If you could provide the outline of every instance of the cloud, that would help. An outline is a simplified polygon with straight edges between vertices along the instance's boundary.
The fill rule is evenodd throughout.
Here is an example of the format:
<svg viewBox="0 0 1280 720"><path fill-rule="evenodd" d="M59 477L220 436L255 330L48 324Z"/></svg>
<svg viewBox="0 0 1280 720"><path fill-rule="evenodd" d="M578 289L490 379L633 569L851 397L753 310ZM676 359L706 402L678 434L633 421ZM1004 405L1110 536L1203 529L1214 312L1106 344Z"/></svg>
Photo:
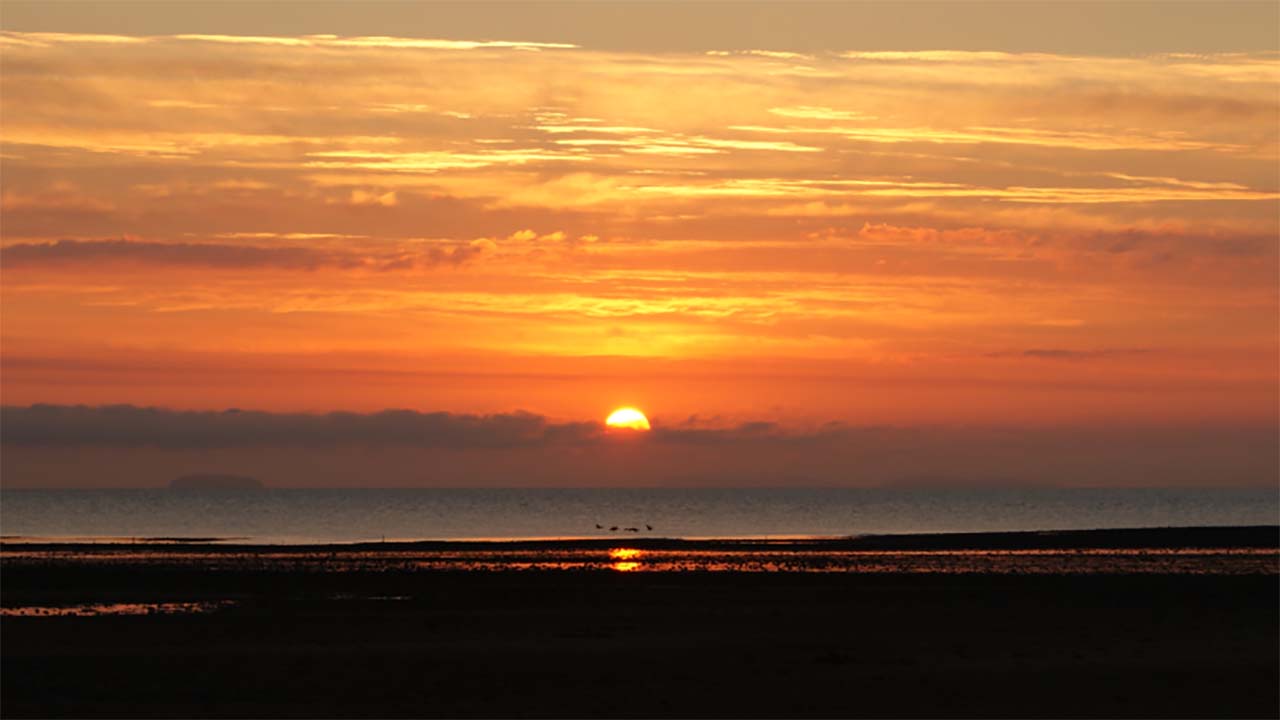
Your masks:
<svg viewBox="0 0 1280 720"><path fill-rule="evenodd" d="M1034 241L1036 237L1010 230L997 230L975 227L944 229L929 227L915 227L897 226L886 223L875 223L865 222L856 235L857 240L861 242L890 245L942 244L965 245L1027 245Z"/></svg>
<svg viewBox="0 0 1280 720"><path fill-rule="evenodd" d="M502 165L519 166L550 162L564 162L577 163L588 162L590 158L562 152L533 149L495 149L473 152L440 151L418 152L336 151L313 152L307 156L312 159L304 164L309 168L348 170L368 170L407 173L430 173L452 170L470 170Z"/></svg>
<svg viewBox="0 0 1280 720"><path fill-rule="evenodd" d="M767 111L772 114L787 117L820 120L873 120L877 118L857 111L849 110L837 110L820 106L796 106L798 107L771 108Z"/></svg>
<svg viewBox="0 0 1280 720"><path fill-rule="evenodd" d="M1160 202L1243 201L1275 200L1280 197L1280 193L1225 187L1220 184L1203 183L1174 186L1164 184L1148 187L992 187L946 182L917 182L905 180L883 180L754 178L696 182L684 184L667 183L638 186L628 189L667 196L711 198L756 197L763 199L811 198L899 198L991 200L1012 203L1048 205L1092 205Z"/></svg>
<svg viewBox="0 0 1280 720"><path fill-rule="evenodd" d="M683 425L671 428L658 427L651 431L651 436L658 442L689 445L729 445L746 442L778 441L792 439L805 439L812 440L822 436L821 434L807 433L795 434L786 432L776 423L759 421L747 422L725 428L699 427L694 420Z"/></svg>
<svg viewBox="0 0 1280 720"><path fill-rule="evenodd" d="M543 416L523 411L485 415L391 409L376 412L284 413L230 409L222 411L187 411L128 405L97 406L36 404L0 407L0 436L5 444L20 446L86 446L202 448L377 445L461 449L490 449L597 444L609 444L616 439L598 422L554 422ZM655 424L653 431L631 439L651 446L682 447L793 448L803 446L841 447L845 450L894 446L949 445L962 436L1004 437L1004 431L933 428L899 428L831 423L815 426L787 427L774 422L750 421L727 425L694 417L674 425Z"/></svg>
<svg viewBox="0 0 1280 720"><path fill-rule="evenodd" d="M398 205L397 193L394 191L383 193L356 189L351 192L349 204L356 206L369 206L392 207Z"/></svg>
<svg viewBox="0 0 1280 720"><path fill-rule="evenodd" d="M105 34L65 33L45 32L1 32L0 41L6 44L42 47L59 44L105 44L109 45L132 44L138 44L146 42L148 38Z"/></svg>
<svg viewBox="0 0 1280 720"><path fill-rule="evenodd" d="M1207 150L1227 152L1243 152L1249 149L1245 145L1194 140L1164 135L1127 132L1091 132L1068 130L1042 130L1012 127L979 126L941 129L922 126L905 127L805 126L790 125L783 127L752 125L734 125L729 129L747 132L785 134L789 136L812 135L836 135L852 141L889 144L903 143L964 144L994 143L1085 150Z"/></svg>
<svg viewBox="0 0 1280 720"><path fill-rule="evenodd" d="M1059 360L1089 360L1149 354L1155 351L1148 348L1108 348L1093 350L1076 350L1057 348L1033 348L1019 351L1011 351L988 353L986 357L1003 358L1029 358Z"/></svg>
<svg viewBox="0 0 1280 720"><path fill-rule="evenodd" d="M695 420L667 426L658 421L651 433L620 437L595 422L558 422L526 411L486 415L398 410L312 414L247 411L183 411L133 405L0 407L1 458L7 487L159 486L195 467L266 478L279 487L426 486L443 487L537 485L549 487L663 485L741 487L746 485L873 486L929 479L931 484L966 487L1008 477L1008 484L1086 486L1273 485L1278 451L1275 423L1250 426L1108 427L853 426L841 424L789 427L759 421L710 428Z"/></svg>
<svg viewBox="0 0 1280 720"><path fill-rule="evenodd" d="M7 268L46 264L118 262L234 268L273 267L296 269L312 269L331 262L323 252L303 247L272 247L220 244L162 243L125 240L82 241L74 240L60 240L50 243L24 243L7 246L0 250L0 257Z"/></svg>
<svg viewBox="0 0 1280 720"><path fill-rule="evenodd" d="M252 269L315 270L323 268L385 270L400 270L422 267L463 264L485 253L487 248L477 243L442 243L405 250L365 252L297 246L271 246L207 243L164 243L121 239L96 241L62 240L46 243L19 243L0 248L0 261L9 269L36 266L92 265L107 263L201 267L219 269Z"/></svg>
<svg viewBox="0 0 1280 720"><path fill-rule="evenodd" d="M390 445L429 448L507 448L580 443L600 434L598 423L553 423L540 416L524 412L484 415L388 410L366 414L339 412L324 414L297 414L239 410L211 411L182 411L126 405L92 407L82 406L32 405L0 408L0 434L5 444L24 446L96 446L182 448L273 447L305 446Z"/></svg>
<svg viewBox="0 0 1280 720"><path fill-rule="evenodd" d="M43 190L27 193L7 190L0 194L0 209L7 213L24 211L97 214L108 214L116 208L111 202L82 193L76 187L66 184L59 184Z"/></svg>
<svg viewBox="0 0 1280 720"><path fill-rule="evenodd" d="M379 36L352 36L346 37L329 34L319 34L294 37L216 34L185 34L170 36L134 36L40 32L0 32L0 39L8 44L47 47L63 44L84 44L88 43L113 45L128 44L132 45L183 42L270 46L300 48L370 48L393 49L444 50L507 49L530 51L546 49L573 49L579 46L566 43L507 41L479 41Z"/></svg>

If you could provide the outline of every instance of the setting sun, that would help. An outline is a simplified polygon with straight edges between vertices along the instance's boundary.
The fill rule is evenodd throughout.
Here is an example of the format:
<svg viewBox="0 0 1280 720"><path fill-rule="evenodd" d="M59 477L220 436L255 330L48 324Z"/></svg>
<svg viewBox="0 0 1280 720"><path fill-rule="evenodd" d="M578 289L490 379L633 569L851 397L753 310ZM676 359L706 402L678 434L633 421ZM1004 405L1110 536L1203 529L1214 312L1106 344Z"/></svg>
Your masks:
<svg viewBox="0 0 1280 720"><path fill-rule="evenodd" d="M605 424L611 428L615 428L645 431L650 430L650 424L646 416L639 410L629 407L616 409L607 419Z"/></svg>

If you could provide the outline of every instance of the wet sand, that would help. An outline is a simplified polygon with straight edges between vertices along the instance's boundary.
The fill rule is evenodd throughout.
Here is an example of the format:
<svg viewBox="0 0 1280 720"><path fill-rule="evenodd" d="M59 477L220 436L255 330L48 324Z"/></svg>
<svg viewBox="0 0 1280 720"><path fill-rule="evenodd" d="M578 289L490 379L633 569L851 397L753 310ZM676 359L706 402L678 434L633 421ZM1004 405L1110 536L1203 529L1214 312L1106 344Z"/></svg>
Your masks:
<svg viewBox="0 0 1280 720"><path fill-rule="evenodd" d="M141 614L74 612L0 617L0 713L5 717L60 716L382 717L391 716L1268 717L1280 714L1279 528L1268 527L1118 532L879 537L794 543L649 541L628 544L643 554L626 560L608 555L617 543L428 544L291 548L184 545L5 546L0 594L4 608L126 607ZM740 567L616 571L616 563L645 563L660 553L926 554L935 569L897 570L848 564L816 571L747 571ZM389 561L396 553L422 559L448 552L472 558L506 552L501 557L589 556L582 564L558 569L516 569L525 565L444 566ZM1065 574L1024 560L1050 551L1072 559L1076 569ZM996 570L947 571L984 553L1001 559ZM1137 559L1137 570L1104 564L1125 551ZM1198 557L1192 565L1165 564L1161 557Z"/></svg>

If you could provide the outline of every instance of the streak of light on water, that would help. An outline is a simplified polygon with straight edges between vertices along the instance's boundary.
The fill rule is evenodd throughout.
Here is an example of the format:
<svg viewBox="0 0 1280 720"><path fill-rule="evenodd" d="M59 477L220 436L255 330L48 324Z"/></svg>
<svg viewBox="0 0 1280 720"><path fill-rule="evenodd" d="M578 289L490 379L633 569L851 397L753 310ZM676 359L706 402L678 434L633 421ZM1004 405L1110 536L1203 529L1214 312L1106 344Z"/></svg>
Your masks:
<svg viewBox="0 0 1280 720"><path fill-rule="evenodd" d="M224 600L220 601L145 603L103 603L60 606L20 606L0 608L0 616L19 617L87 617L117 615L153 615L206 613L234 605L235 601Z"/></svg>
<svg viewBox="0 0 1280 720"><path fill-rule="evenodd" d="M501 571L524 570L568 571L623 570L629 572L770 572L1057 574L1199 574L1203 575L1280 574L1280 551L1269 548L1121 548L973 550L850 550L797 548L733 550L606 548L373 550L293 550L200 552L179 550L118 548L79 552L17 547L6 545L0 553L8 566L62 564L108 566L197 567L205 571L284 571L306 573L408 571Z"/></svg>

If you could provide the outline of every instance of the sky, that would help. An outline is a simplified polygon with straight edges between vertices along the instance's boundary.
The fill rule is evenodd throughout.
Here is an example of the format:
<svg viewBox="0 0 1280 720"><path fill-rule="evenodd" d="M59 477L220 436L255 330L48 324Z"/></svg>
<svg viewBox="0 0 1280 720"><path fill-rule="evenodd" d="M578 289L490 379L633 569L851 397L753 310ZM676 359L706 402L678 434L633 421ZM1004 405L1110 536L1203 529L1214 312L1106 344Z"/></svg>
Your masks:
<svg viewBox="0 0 1280 720"><path fill-rule="evenodd" d="M1275 484L1280 409L1280 212L1280 7L1273 3L599 3L6 3L0 16L0 392L5 486L160 485L181 472L242 472L282 485L649 484ZM649 436L620 440L599 425L619 405L643 408L655 426Z"/></svg>

